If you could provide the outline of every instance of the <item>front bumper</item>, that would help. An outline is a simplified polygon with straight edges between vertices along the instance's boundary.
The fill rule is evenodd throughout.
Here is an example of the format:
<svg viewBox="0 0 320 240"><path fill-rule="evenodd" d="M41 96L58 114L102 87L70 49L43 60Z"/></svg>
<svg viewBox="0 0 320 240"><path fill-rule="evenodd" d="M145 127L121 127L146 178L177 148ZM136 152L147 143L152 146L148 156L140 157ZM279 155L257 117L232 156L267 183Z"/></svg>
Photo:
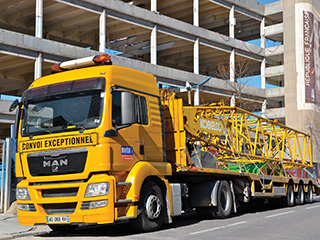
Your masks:
<svg viewBox="0 0 320 240"><path fill-rule="evenodd" d="M53 183L31 184L26 180L21 181L17 187L24 187L28 188L31 200L17 200L18 205L21 204L29 204L30 206L35 205L31 207L31 211L17 210L18 219L21 225L26 225L47 224L47 217L57 217L61 216L70 218L68 224L94 223L101 224L113 223L115 220L115 209L114 205L115 187L115 181L113 177L106 174L93 175L87 182L64 183L60 182ZM84 198L87 185L93 183L99 183L101 182L109 182L109 194L104 196ZM86 207L90 201L101 201L106 199L109 203L104 207L89 209Z"/></svg>

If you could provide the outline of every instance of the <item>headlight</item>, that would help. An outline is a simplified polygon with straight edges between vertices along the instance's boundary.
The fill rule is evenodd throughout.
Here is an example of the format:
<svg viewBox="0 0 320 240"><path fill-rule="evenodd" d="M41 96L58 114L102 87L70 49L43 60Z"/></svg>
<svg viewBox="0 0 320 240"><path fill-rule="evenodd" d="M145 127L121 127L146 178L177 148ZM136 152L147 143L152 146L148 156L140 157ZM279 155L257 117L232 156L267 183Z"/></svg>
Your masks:
<svg viewBox="0 0 320 240"><path fill-rule="evenodd" d="M30 198L29 193L27 188L16 188L16 199L23 200L30 200Z"/></svg>
<svg viewBox="0 0 320 240"><path fill-rule="evenodd" d="M108 194L109 192L109 184L108 182L106 183L99 183L89 184L87 187L85 195L86 198L89 197L103 196Z"/></svg>

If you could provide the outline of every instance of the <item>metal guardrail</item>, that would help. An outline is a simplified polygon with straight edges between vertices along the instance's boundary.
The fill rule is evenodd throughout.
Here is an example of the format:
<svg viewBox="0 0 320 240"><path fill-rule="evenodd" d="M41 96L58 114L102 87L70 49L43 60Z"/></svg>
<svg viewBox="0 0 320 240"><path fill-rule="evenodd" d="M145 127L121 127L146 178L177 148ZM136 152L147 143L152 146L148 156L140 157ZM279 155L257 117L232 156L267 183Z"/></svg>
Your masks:
<svg viewBox="0 0 320 240"><path fill-rule="evenodd" d="M5 213L8 209L10 205L10 199L11 191L10 193L11 187L11 170L12 166L11 155L11 138L6 138L6 140L1 142L3 142L2 153L2 163L1 184L1 192L0 207L0 211Z"/></svg>

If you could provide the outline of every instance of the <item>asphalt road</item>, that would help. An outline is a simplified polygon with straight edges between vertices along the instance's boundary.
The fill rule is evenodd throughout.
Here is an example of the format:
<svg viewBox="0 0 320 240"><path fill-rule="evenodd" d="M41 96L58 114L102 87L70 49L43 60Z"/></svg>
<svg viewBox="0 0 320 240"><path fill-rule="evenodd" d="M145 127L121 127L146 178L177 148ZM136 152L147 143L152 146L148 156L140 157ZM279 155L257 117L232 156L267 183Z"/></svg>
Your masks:
<svg viewBox="0 0 320 240"><path fill-rule="evenodd" d="M188 214L183 216L175 217L173 224L164 225L160 231L149 233L135 233L128 223L109 226L91 228L78 230L71 234L60 234L53 232L44 235L22 238L19 239L36 239L40 240L45 239L58 240L67 239L108 239L131 240L162 240L179 239L212 240L216 239L229 240L237 240L242 239L251 240L264 239L299 240L304 239L313 240L320 240L320 234L319 226L320 218L320 197L314 199L314 203L288 208L284 208L274 204L253 204L239 208L238 213L227 219L218 219L204 220L198 219L195 214Z"/></svg>

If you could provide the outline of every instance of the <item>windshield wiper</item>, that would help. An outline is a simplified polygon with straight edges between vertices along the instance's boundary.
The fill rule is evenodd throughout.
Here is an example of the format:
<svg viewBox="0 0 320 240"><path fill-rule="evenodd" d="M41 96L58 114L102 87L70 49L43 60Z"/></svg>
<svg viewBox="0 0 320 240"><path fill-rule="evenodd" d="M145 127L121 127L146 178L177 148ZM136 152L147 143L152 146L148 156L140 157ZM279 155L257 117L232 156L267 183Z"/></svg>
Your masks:
<svg viewBox="0 0 320 240"><path fill-rule="evenodd" d="M84 126L77 125L73 125L75 126L65 128L62 130L67 131L75 131L79 130L80 134L81 133L87 128L82 127Z"/></svg>

